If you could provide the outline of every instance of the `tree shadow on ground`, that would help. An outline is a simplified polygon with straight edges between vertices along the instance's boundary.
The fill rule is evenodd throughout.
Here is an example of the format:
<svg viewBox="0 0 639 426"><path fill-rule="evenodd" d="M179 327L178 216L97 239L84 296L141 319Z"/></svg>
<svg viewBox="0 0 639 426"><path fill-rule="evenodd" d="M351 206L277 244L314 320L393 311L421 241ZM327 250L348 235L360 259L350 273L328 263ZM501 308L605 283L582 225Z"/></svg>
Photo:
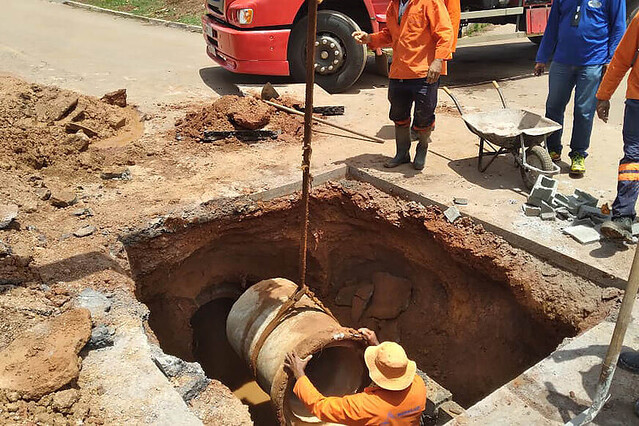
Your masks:
<svg viewBox="0 0 639 426"><path fill-rule="evenodd" d="M129 276L131 275L126 271L112 258L105 253L97 252L89 252L74 256L41 266L35 267L34 271L38 273L43 282L50 282L63 281L67 282L76 280L100 271L108 270L112 270L122 275Z"/></svg>

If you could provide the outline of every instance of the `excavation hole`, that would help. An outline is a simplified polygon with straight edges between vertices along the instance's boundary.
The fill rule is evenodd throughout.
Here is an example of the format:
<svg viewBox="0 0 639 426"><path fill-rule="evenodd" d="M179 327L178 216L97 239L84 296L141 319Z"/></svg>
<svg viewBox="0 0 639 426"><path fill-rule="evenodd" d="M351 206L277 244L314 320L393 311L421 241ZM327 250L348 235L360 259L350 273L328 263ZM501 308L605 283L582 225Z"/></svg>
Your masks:
<svg viewBox="0 0 639 426"><path fill-rule="evenodd" d="M277 420L271 407L269 395L263 391L255 381L250 370L240 356L236 354L228 341L226 334L226 319L235 300L234 298L218 298L201 306L194 314L190 321L193 332L193 340L192 351L194 359L200 363L208 377L219 380L231 389L234 393L244 404L248 405L251 416L255 423L259 425L277 425Z"/></svg>
<svg viewBox="0 0 639 426"><path fill-rule="evenodd" d="M524 251L513 248L507 242L464 219L448 224L437 207L424 208L405 202L360 182L343 181L314 188L311 203L308 284L344 326L373 328L383 340L398 341L423 371L453 393L454 399L467 408L550 354L564 338L573 336L601 320L614 302L606 299L601 288L583 278L558 269ZM250 378L230 349L223 349L223 319L229 308L229 301L217 301L208 308L216 288L233 282L241 290L263 279L278 277L298 281L299 203L296 197L288 196L259 204L244 198L231 201L211 202L195 213L178 215L159 230L155 227L130 237L125 243L136 284L137 297L150 308L150 324L166 353L208 364L204 346L216 351L237 374L223 379L228 386L236 386ZM204 368L213 376L224 377L214 364ZM210 333L218 343L201 343ZM327 350L322 356L338 356ZM202 319L210 309L210 319Z"/></svg>

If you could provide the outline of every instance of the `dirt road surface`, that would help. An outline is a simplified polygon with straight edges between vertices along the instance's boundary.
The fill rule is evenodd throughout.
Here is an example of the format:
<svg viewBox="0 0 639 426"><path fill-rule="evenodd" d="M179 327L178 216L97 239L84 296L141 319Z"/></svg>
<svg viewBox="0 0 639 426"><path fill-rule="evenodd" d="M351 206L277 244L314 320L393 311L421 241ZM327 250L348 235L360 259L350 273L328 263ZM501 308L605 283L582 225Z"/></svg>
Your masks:
<svg viewBox="0 0 639 426"><path fill-rule="evenodd" d="M61 289L45 287L53 299L67 298L52 308L49 301L40 301L40 289L28 294L46 306L48 316L86 286L114 292L126 289L113 300L130 299L135 284L127 275L128 262L118 237L134 224L147 223L171 211L181 211L212 199L247 194L299 180L300 146L282 141L244 145L219 146L175 140L174 123L190 109L237 91L235 83L285 83L287 79L232 75L208 60L201 35L73 8L45 0L3 0L0 16L0 71L33 83L53 85L97 97L118 88L127 88L129 104L137 105L144 122L144 134L138 141L126 140L111 145L95 140L76 166L27 170L3 161L0 165L0 204L17 204L20 209L16 220L20 225L0 233L2 243L10 246L16 259L24 259L45 284L60 283ZM440 92L441 105L425 171L418 173L408 165L387 171L382 164L394 152L393 125L388 119L387 80L374 74L371 62L361 80L345 94L334 95L331 103L346 105L346 115L330 119L336 123L383 138L389 142L379 145L352 138L331 128L316 126L312 170L315 174L347 163L450 206L454 196L470 200L460 210L519 234L622 278L627 278L633 249L613 243L596 243L583 247L560 232L559 225L523 216L521 209L526 197L519 174L510 157L499 158L488 172L481 175L476 168L477 138L468 131L449 100ZM543 113L548 77L530 77L536 46L526 40L464 47L457 51L450 75L441 80L451 87L468 111L499 108L499 98L488 81L499 79L510 105ZM587 176L576 181L567 176L567 163L558 179L560 192L569 193L578 187L611 204L615 194L617 161L621 155L622 89L613 97L610 123L595 122ZM0 302L0 318L7 311L0 348L46 314L21 311L27 290L14 288L2 296L11 303ZM117 309L133 316L118 326L131 333L125 342L147 341L139 326L145 313L142 307L117 304ZM69 208L55 208L38 195L47 189L77 193L77 204ZM127 381L124 373L117 378L105 377L95 392L106 401L114 400L109 392L120 388L113 380ZM109 357L93 351L83 372L110 370ZM130 180L104 180L100 174L112 166L129 168ZM114 405L111 420L135 417L136 413ZM142 406L159 416L156 406L139 400L129 406ZM146 363L150 349L144 348L136 360ZM570 133L571 112L567 113L566 134ZM73 236L94 227L87 237ZM155 387L157 377L150 377L148 387ZM148 363L136 368L156 370ZM115 345L124 354L129 347Z"/></svg>

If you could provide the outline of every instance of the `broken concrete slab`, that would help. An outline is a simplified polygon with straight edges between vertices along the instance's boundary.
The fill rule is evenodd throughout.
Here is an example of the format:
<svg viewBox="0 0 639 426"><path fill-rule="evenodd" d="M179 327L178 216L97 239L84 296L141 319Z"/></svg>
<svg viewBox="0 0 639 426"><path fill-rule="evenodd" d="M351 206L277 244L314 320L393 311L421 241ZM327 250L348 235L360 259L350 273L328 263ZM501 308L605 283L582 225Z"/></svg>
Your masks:
<svg viewBox="0 0 639 426"><path fill-rule="evenodd" d="M547 213L551 213L554 214L555 212L554 208L546 201L545 200L541 200L541 207L540 205L541 210L541 214Z"/></svg>
<svg viewBox="0 0 639 426"><path fill-rule="evenodd" d="M100 292L86 287L78 296L75 302L75 305L81 308L88 309L93 319L97 318L109 312L111 308L111 302L107 296Z"/></svg>
<svg viewBox="0 0 639 426"><path fill-rule="evenodd" d="M0 205L0 229L4 229L8 227L14 220L18 215L19 209L17 205L13 204L7 204L3 205Z"/></svg>
<svg viewBox="0 0 639 426"><path fill-rule="evenodd" d="M127 94L126 89L118 89L118 90L111 92L105 94L100 100L108 104L115 105L121 107L127 107Z"/></svg>
<svg viewBox="0 0 639 426"><path fill-rule="evenodd" d="M599 208L584 204L580 206L577 216L578 219L590 218L596 223L602 223L606 220L609 220L612 216L603 214Z"/></svg>
<svg viewBox="0 0 639 426"><path fill-rule="evenodd" d="M557 191L558 182L554 179L541 174L540 174L537 179L533 187L530 192L529 197L531 197L546 201L546 202L550 203Z"/></svg>
<svg viewBox="0 0 639 426"><path fill-rule="evenodd" d="M598 203L598 199L590 194L586 192L579 189L575 189L574 191L574 195L579 203L585 204L592 207L596 207Z"/></svg>
<svg viewBox="0 0 639 426"><path fill-rule="evenodd" d="M598 230L594 227L589 226L585 225L577 225L573 226L564 228L563 232L569 235L581 244L589 244L601 240L601 235Z"/></svg>
<svg viewBox="0 0 639 426"><path fill-rule="evenodd" d="M452 223L460 217L461 217L461 213L459 211L456 207L453 206L448 208L448 209L444 211L444 214L447 220L451 223Z"/></svg>
<svg viewBox="0 0 639 426"><path fill-rule="evenodd" d="M453 200L454 204L459 205L467 205L468 203L468 199L464 198L455 197Z"/></svg>
<svg viewBox="0 0 639 426"><path fill-rule="evenodd" d="M182 396L183 400L187 402L194 398L206 389L210 382L200 364L195 362L186 362L179 358L166 354L158 346L152 346L152 359L165 376L175 382L178 393Z"/></svg>
<svg viewBox="0 0 639 426"><path fill-rule="evenodd" d="M94 350L101 349L106 347L113 346L114 342L115 330L113 327L109 327L104 324L99 324L92 330L90 339L85 348L89 350Z"/></svg>
<svg viewBox="0 0 639 426"><path fill-rule="evenodd" d="M0 388L18 392L23 398L37 399L61 388L77 378L80 370L80 360L78 354L88 341L91 333L91 322L89 310L84 309L72 309L60 315L44 321L26 331L0 352Z"/></svg>
<svg viewBox="0 0 639 426"><path fill-rule="evenodd" d="M547 221L554 221L556 218L556 214L553 210L553 212L542 212L540 216L542 220Z"/></svg>
<svg viewBox="0 0 639 426"><path fill-rule="evenodd" d="M541 208L541 204L542 200L540 198L534 197L528 197L527 202L529 204L533 206Z"/></svg>
<svg viewBox="0 0 639 426"><path fill-rule="evenodd" d="M632 235L635 236L639 235L639 223L633 223L632 228Z"/></svg>
<svg viewBox="0 0 639 426"><path fill-rule="evenodd" d="M540 215L541 213L541 208L527 203L526 203L522 205L522 209L525 215L531 217L535 217Z"/></svg>
<svg viewBox="0 0 639 426"><path fill-rule="evenodd" d="M563 220L569 220L574 218L574 217L567 208L563 207L558 207L560 208L555 209L555 211L558 217Z"/></svg>

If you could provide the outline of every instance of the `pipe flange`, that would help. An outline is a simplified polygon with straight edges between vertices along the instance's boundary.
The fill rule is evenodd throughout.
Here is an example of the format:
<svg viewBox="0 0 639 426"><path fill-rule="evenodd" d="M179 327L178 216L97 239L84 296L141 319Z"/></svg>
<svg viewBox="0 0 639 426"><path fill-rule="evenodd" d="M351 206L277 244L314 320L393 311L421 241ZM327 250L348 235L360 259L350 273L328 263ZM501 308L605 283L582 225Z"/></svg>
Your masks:
<svg viewBox="0 0 639 426"><path fill-rule="evenodd" d="M315 44L316 48L315 57L315 71L322 75L328 75L333 74L339 71L345 62L345 49L339 38L329 33L319 33Z"/></svg>

